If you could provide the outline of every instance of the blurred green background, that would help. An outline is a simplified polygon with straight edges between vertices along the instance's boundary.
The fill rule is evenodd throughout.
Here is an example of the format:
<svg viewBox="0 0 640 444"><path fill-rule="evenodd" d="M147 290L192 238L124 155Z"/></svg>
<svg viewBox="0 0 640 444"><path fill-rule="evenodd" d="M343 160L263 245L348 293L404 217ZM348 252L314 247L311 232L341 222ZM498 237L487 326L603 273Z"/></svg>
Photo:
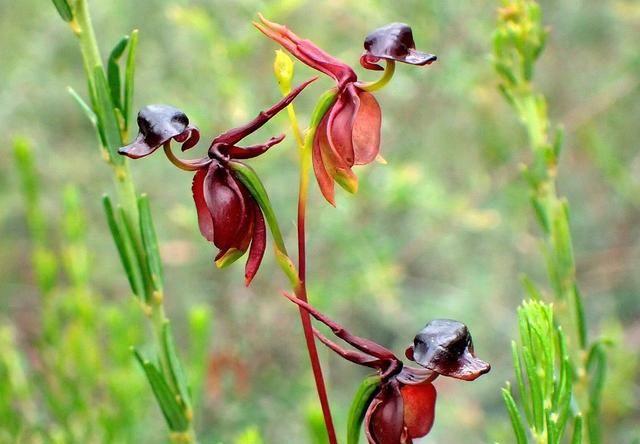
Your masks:
<svg viewBox="0 0 640 444"><path fill-rule="evenodd" d="M435 426L425 443L514 442L498 388L512 377L509 344L515 333L515 308L523 297L518 276L524 272L546 282L526 187L517 168L528 156L523 132L498 92L489 54L497 2L393 1L356 0L315 2L299 0L265 1L91 0L90 6L104 55L123 34L139 28L135 108L151 103L169 103L183 110L202 131L205 141L223 130L246 121L280 97L271 69L275 46L250 25L257 12L284 24L355 67L368 31L394 20L411 23L418 48L439 55L438 62L424 70L399 65L393 83L377 95L383 109L383 155L390 163L359 168L360 190L355 198L339 192L337 210L327 205L313 187L309 218L309 290L313 304L358 334L372 338L400 353L426 321L440 317L459 319L471 328L478 355L492 363L493 371L473 384L441 379L436 382L439 396ZM4 367L0 407L15 408L15 393L23 394L33 418L2 416L0 440L10 441L17 422L29 421L65 440L65 430L83 429L86 419L72 414L111 402L107 410L114 423L96 421L105 428L128 427L128 435L85 438L85 442L158 442L164 434L163 419L129 353L129 346L145 342L146 325L133 302L102 213L100 195L114 192L110 171L100 157L92 128L65 89L70 84L84 97L86 85L76 41L49 2L0 0L0 131L3 151L0 160L0 350ZM640 158L638 149L640 106L640 4L635 1L562 0L540 2L552 34L535 76L549 101L551 119L566 125L567 143L560 167L560 191L570 199L578 272L592 329L611 338L609 378L603 408L607 444L638 440L640 316ZM161 154L131 164L138 190L149 193L165 265L167 305L181 351L196 380L202 379L196 425L203 442L252 442L257 429L265 442L309 442L310 409L317 401L296 309L278 294L287 285L269 253L251 288L244 288L242 265L219 271L213 265L214 250L199 234L190 191L191 175L176 170ZM30 264L34 242L25 222L25 205L11 148L16 135L32 140L48 249L64 252L76 237L72 222L80 219L84 274L80 284L67 269L47 298L39 289ZM290 246L294 246L296 163L292 136L267 155L251 162L269 190ZM343 436L350 398L366 372L321 349L337 425ZM305 123L316 96L332 84L323 78L299 98L297 111ZM208 340L205 359L193 358L199 315L212 312L212 326L199 334ZM290 130L284 112L249 142ZM25 394L43 382L56 387L57 402ZM50 300L57 301L57 324L42 323ZM65 346L47 360L47 341ZM297 62L297 81L314 74ZM374 79L376 74L358 69L362 79ZM28 378L16 386L16 368ZM98 380L105 385L84 393L82 386L95 386ZM67 294L76 302L70 310L64 303ZM54 339L63 330L65 341Z"/></svg>

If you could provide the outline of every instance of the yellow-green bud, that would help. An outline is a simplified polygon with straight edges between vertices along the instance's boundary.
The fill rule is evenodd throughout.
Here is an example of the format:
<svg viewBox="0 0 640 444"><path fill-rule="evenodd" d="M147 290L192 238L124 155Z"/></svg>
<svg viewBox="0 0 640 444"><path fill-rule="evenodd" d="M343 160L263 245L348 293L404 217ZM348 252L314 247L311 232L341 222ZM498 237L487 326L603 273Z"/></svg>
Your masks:
<svg viewBox="0 0 640 444"><path fill-rule="evenodd" d="M274 61L274 73L281 91L282 95L288 94L291 90L291 86L294 73L294 62L283 50L275 50L276 55Z"/></svg>

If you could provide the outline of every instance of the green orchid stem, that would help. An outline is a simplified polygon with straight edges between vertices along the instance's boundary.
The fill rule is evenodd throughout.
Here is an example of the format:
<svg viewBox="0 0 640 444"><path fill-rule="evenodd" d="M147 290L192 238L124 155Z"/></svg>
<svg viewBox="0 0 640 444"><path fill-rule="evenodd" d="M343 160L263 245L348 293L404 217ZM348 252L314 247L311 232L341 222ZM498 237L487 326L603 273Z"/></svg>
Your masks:
<svg viewBox="0 0 640 444"><path fill-rule="evenodd" d="M391 60L386 60L386 65L382 77L376 81L372 82L364 83L356 85L361 89L370 92L374 92L379 90L386 86L392 78L394 74L395 70L395 61Z"/></svg>

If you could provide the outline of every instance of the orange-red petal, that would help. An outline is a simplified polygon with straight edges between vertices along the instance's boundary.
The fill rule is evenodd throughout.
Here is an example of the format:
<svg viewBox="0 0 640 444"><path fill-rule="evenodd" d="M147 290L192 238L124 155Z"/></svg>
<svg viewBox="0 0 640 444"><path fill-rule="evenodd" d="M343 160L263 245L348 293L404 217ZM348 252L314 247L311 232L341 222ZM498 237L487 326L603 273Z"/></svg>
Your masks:
<svg viewBox="0 0 640 444"><path fill-rule="evenodd" d="M435 416L435 406L437 394L434 386L429 382L415 385L404 385L400 388L404 404L404 423L407 429L408 437L412 439L422 437L428 434L433 425Z"/></svg>
<svg viewBox="0 0 640 444"><path fill-rule="evenodd" d="M376 99L370 92L359 90L358 92L359 102L359 106L353 124L352 139L353 143L354 163L360 165L368 164L374 160L379 153L380 149L380 137L382 116L380 107Z"/></svg>
<svg viewBox="0 0 640 444"><path fill-rule="evenodd" d="M327 128L328 114L326 114L321 121L314 137L312 152L312 161L315 174L321 193L330 204L335 206L335 195L334 182L325 167L321 151L330 149L327 134Z"/></svg>

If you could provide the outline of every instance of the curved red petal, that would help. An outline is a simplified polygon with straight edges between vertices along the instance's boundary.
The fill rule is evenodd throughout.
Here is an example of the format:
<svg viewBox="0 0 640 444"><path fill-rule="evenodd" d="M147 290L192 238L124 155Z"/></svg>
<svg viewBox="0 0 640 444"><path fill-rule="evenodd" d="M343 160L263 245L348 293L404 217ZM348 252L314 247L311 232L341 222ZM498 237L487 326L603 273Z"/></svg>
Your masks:
<svg viewBox="0 0 640 444"><path fill-rule="evenodd" d="M355 164L362 165L367 164L373 161L379 153L380 149L380 137L382 116L380 107L373 94L366 91L358 90L359 103L359 107L357 111L353 125L352 139L353 143L354 159Z"/></svg>
<svg viewBox="0 0 640 444"><path fill-rule="evenodd" d="M383 67L377 64L380 59L372 56L365 51L362 55L360 59L360 64L366 69L378 71L383 71L384 69Z"/></svg>
<svg viewBox="0 0 640 444"><path fill-rule="evenodd" d="M359 103L359 99L353 85L349 85L349 87L341 92L336 102L330 111L327 123L327 133L329 144L329 149L321 150L324 165L330 176L342 187L350 193L356 193L358 186L358 179L351 169L354 164L353 142L352 138L353 124Z"/></svg>
<svg viewBox="0 0 640 444"><path fill-rule="evenodd" d="M266 142L262 144L259 144L246 147L234 146L235 145L227 146L222 146L221 149L225 147L228 156L233 159L250 159L258 156L264 153L273 146L281 142L285 137L284 133L280 135L272 137Z"/></svg>
<svg viewBox="0 0 640 444"><path fill-rule="evenodd" d="M376 397L380 402L376 404L370 404L373 409L369 418L367 435L371 443L378 444L399 444L404 430L404 410L403 399L396 381L392 380L387 384L382 387L380 392Z"/></svg>
<svg viewBox="0 0 640 444"><path fill-rule="evenodd" d="M234 180L226 169L217 164L212 164L204 180L204 195L206 204L211 214L213 224L214 244L221 250L226 250L233 246L236 239L246 217L246 208L243 195Z"/></svg>
<svg viewBox="0 0 640 444"><path fill-rule="evenodd" d="M428 434L433 425L435 416L435 406L437 394L434 386L429 382L415 385L404 385L400 388L404 404L404 423L407 429L408 437L412 439L422 437Z"/></svg>
<svg viewBox="0 0 640 444"><path fill-rule="evenodd" d="M309 40L303 39L298 36L286 27L277 23L269 21L261 15L259 17L262 23L254 23L255 26L268 37L277 42L294 56L307 65L332 77L341 85L347 82L352 82L356 80L357 76L351 67L345 63L327 53Z"/></svg>
<svg viewBox="0 0 640 444"><path fill-rule="evenodd" d="M353 85L349 85L349 87L340 93L335 103L332 107L329 113L329 118L327 123L329 142L331 149L328 154L331 154L332 161L338 168L349 168L354 165L354 150L352 136L355 118L359 107L359 98Z"/></svg>
<svg viewBox="0 0 640 444"><path fill-rule="evenodd" d="M375 438L372 421L372 417L382 402L379 392L371 401L365 414L364 423L364 428L366 437L369 444L376 444Z"/></svg>
<svg viewBox="0 0 640 444"><path fill-rule="evenodd" d="M329 150L330 148L327 136L327 128L328 114L326 114L321 121L315 135L312 150L312 161L315 174L321 193L330 204L335 206L335 198L334 181L328 173L324 164L321 152L324 150Z"/></svg>
<svg viewBox="0 0 640 444"><path fill-rule="evenodd" d="M197 171L193 179L192 186L192 193L197 212L199 229L203 237L213 243L214 235L214 229L212 217L205 200L204 189L204 181L207 174L207 169L202 169Z"/></svg>
<svg viewBox="0 0 640 444"><path fill-rule="evenodd" d="M251 245L245 269L245 283L247 287L254 277L258 270L264 255L266 247L266 228L264 218L260 210L255 203L253 203L254 207L254 216Z"/></svg>

